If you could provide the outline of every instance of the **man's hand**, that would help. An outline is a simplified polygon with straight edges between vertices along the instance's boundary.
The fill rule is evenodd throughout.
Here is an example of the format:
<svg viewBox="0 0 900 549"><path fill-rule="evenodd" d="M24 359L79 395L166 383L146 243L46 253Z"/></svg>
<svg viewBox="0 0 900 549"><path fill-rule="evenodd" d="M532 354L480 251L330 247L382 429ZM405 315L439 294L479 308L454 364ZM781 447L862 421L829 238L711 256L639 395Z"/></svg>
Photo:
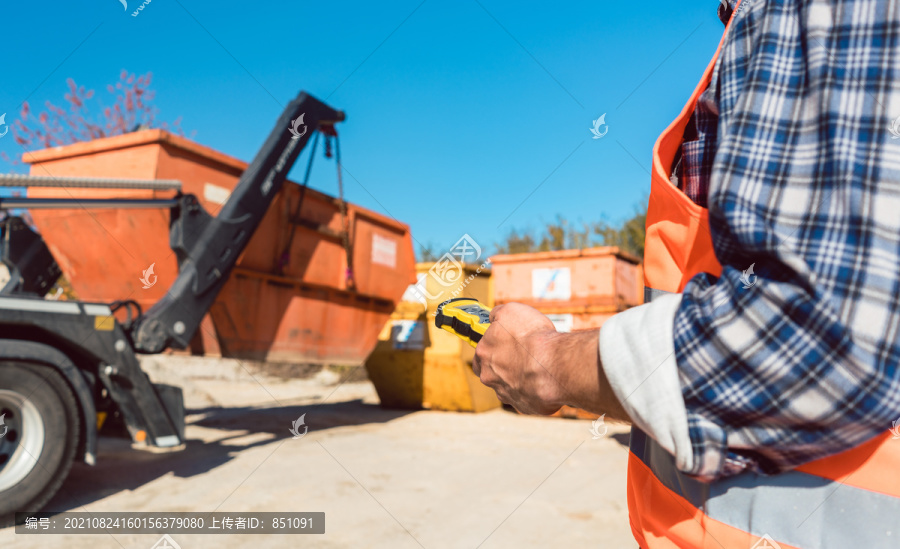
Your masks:
<svg viewBox="0 0 900 549"><path fill-rule="evenodd" d="M473 369L483 383L495 390L501 401L511 405L522 413L548 415L554 413L565 404L599 414L607 414L608 418L629 422L630 418L617 399L603 371L599 351L599 330L595 329L568 333L558 333L550 320L534 308L518 303L510 303L493 308L491 315L491 325L476 347Z"/></svg>
<svg viewBox="0 0 900 549"><path fill-rule="evenodd" d="M483 383L494 389L502 402L513 406L522 413L548 415L557 411L565 402L565 391L555 373L550 341L558 335L552 322L544 315L531 307L516 302L495 307L491 313L491 325L476 348L473 369Z"/></svg>

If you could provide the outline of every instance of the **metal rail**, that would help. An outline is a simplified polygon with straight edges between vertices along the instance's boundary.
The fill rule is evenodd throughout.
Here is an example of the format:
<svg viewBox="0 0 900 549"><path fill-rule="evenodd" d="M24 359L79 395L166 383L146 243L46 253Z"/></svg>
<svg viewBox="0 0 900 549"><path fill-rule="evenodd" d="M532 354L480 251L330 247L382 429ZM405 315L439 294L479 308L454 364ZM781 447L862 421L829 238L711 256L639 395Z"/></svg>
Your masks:
<svg viewBox="0 0 900 549"><path fill-rule="evenodd" d="M152 180L80 177L71 177L37 176L22 174L0 174L0 187L28 187L81 188L130 189L161 190L181 190L183 182L176 180Z"/></svg>
<svg viewBox="0 0 900 549"><path fill-rule="evenodd" d="M179 203L177 198L166 199L118 199L114 198L104 199L60 198L27 198L13 197L11 198L0 198L0 210L24 208L29 209L56 209L65 208L72 209L83 208L88 209L111 208L171 208Z"/></svg>

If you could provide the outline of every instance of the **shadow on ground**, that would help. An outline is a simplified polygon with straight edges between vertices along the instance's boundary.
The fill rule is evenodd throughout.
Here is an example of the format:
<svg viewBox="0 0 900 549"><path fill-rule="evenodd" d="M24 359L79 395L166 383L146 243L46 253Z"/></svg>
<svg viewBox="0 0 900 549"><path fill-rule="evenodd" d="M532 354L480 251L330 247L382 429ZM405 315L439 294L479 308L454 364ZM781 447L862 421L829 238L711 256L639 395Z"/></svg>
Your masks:
<svg viewBox="0 0 900 549"><path fill-rule="evenodd" d="M610 435L609 439L610 438L614 440L626 448L629 448L630 444L630 433L617 433Z"/></svg>
<svg viewBox="0 0 900 549"><path fill-rule="evenodd" d="M357 400L347 402L293 406L258 408L250 407L187 409L188 416L203 416L187 424L221 431L212 442L191 437L189 431L186 449L180 452L157 454L132 449L128 440L115 438L101 438L96 466L76 463L58 493L43 509L55 512L78 510L82 506L125 490L133 490L169 473L185 478L207 472L229 462L239 453L255 447L273 444L293 436L289 430L293 422L303 414L310 431L376 423L384 423L411 413L409 410L389 410ZM268 433L275 436L241 444L240 438L259 433Z"/></svg>

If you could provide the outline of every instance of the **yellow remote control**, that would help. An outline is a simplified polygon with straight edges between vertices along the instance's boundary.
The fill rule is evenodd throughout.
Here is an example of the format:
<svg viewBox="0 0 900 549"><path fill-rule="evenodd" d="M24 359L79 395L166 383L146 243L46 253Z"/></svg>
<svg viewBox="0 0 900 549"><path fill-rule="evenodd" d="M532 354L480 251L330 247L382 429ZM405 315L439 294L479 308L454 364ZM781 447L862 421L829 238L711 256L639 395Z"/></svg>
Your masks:
<svg viewBox="0 0 900 549"><path fill-rule="evenodd" d="M435 320L436 326L456 335L468 343L475 348L490 325L490 309L480 304L477 300L469 298L454 298L440 304L437 308Z"/></svg>

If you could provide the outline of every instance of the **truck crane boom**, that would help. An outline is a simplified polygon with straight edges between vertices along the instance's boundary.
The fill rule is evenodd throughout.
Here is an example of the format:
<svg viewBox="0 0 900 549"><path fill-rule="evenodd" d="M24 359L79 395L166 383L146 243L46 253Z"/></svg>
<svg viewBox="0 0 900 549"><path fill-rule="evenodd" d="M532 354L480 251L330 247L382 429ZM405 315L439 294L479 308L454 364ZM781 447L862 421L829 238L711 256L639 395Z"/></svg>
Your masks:
<svg viewBox="0 0 900 549"><path fill-rule="evenodd" d="M136 352L158 353L169 347L186 348L204 316L213 303L235 264L284 182L288 173L315 130L344 120L344 113L328 106L302 91L285 109L254 159L245 171L228 199L216 217L209 216L193 195L182 195L171 211L170 230L170 244L177 257L179 273L164 297L146 312L131 332Z"/></svg>

